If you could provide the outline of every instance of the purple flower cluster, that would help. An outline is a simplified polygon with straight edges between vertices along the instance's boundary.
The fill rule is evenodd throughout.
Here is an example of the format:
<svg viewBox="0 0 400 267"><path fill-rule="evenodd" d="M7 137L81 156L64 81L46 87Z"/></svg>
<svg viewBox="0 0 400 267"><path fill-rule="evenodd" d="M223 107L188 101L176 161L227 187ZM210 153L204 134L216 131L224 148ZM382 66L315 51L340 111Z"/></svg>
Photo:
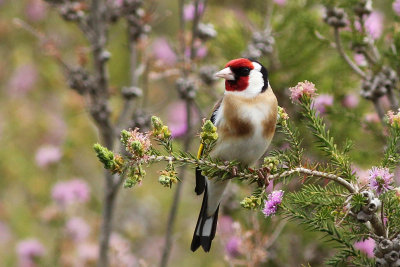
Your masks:
<svg viewBox="0 0 400 267"><path fill-rule="evenodd" d="M369 171L369 185L371 189L375 190L378 195L389 190L393 189L394 188L390 185L393 181L393 174L391 173L390 172L388 168L374 167Z"/></svg>
<svg viewBox="0 0 400 267"><path fill-rule="evenodd" d="M34 239L27 239L21 241L17 244L16 251L18 256L19 264L20 267L31 267L36 266L35 261L36 263L37 259L43 256L45 252L45 250L43 246L38 240Z"/></svg>
<svg viewBox="0 0 400 267"><path fill-rule="evenodd" d="M234 236L230 238L226 244L225 249L225 250L227 254L230 258L234 258L241 254L239 249L241 245L241 239L238 237Z"/></svg>
<svg viewBox="0 0 400 267"><path fill-rule="evenodd" d="M84 203L88 201L90 197L90 189L88 185L85 181L78 179L72 179L74 180L58 182L52 189L52 197L55 202L61 206L64 207L74 203Z"/></svg>
<svg viewBox="0 0 400 267"><path fill-rule="evenodd" d="M399 16L400 16L400 0L395 0L392 5L392 7L395 13Z"/></svg>
<svg viewBox="0 0 400 267"><path fill-rule="evenodd" d="M353 247L367 254L368 257L372 258L374 257L374 253L375 241L371 238L365 239L367 240L356 242Z"/></svg>
<svg viewBox="0 0 400 267"><path fill-rule="evenodd" d="M268 198L265 202L264 205L264 209L262 210L263 214L267 217L274 215L276 212L279 204L281 204L284 192L281 190L271 192L268 196Z"/></svg>

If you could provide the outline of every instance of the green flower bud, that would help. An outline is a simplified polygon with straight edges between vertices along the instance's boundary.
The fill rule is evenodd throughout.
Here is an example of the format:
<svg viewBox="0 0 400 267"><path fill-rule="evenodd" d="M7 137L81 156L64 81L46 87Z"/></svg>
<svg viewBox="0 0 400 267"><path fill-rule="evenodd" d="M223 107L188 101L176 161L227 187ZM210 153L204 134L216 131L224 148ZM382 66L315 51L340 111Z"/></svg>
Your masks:
<svg viewBox="0 0 400 267"><path fill-rule="evenodd" d="M159 131L160 131L163 125L163 123L159 117L153 116L151 118L151 123L154 130Z"/></svg>
<svg viewBox="0 0 400 267"><path fill-rule="evenodd" d="M286 124L286 120L290 118L289 117L284 108L283 108L279 106L278 107L278 123L282 124Z"/></svg>
<svg viewBox="0 0 400 267"><path fill-rule="evenodd" d="M136 140L137 141L133 141L130 145L131 145L131 148L135 155L140 156L138 157L142 157L143 156L145 152L143 146L141 142Z"/></svg>
<svg viewBox="0 0 400 267"><path fill-rule="evenodd" d="M280 162L278 158L276 157L266 157L265 159L264 157L264 162L262 166L268 168L271 173L276 173L278 170L278 166Z"/></svg>
<svg viewBox="0 0 400 267"><path fill-rule="evenodd" d="M253 195L249 196L251 197L245 197L240 203L240 204L243 208L250 209L255 209L261 205L262 201L260 197L257 197Z"/></svg>
<svg viewBox="0 0 400 267"><path fill-rule="evenodd" d="M178 182L178 179L176 175L177 173L173 170L163 170L165 171L161 171L159 178L159 183L165 187L171 187L173 183L174 184Z"/></svg>
<svg viewBox="0 0 400 267"><path fill-rule="evenodd" d="M130 137L131 137L131 133L130 132L126 130L122 130L121 133L121 140L122 144L124 144L126 146Z"/></svg>
<svg viewBox="0 0 400 267"><path fill-rule="evenodd" d="M214 125L210 120L207 120L204 124L202 128L202 131L200 135L202 143L206 144L210 144L212 142L217 140L218 138L217 128Z"/></svg>
<svg viewBox="0 0 400 267"><path fill-rule="evenodd" d="M96 153L96 154L100 161L101 162L104 164L104 168L107 169L111 169L113 168L115 163L114 160L114 153L101 145L97 143L93 147Z"/></svg>

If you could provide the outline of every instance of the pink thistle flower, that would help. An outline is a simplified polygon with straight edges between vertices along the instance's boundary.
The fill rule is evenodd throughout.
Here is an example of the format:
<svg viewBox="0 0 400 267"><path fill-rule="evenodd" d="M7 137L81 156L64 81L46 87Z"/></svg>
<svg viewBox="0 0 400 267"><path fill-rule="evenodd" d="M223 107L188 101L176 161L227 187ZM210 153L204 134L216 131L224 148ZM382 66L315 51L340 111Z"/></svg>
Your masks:
<svg viewBox="0 0 400 267"><path fill-rule="evenodd" d="M348 94L343 98L342 103L342 104L344 107L352 109L358 106L359 102L359 97L357 95L353 94Z"/></svg>
<svg viewBox="0 0 400 267"><path fill-rule="evenodd" d="M366 253L369 258L373 258L374 256L374 252L373 252L375 245L375 241L371 238L365 239L367 240L357 242L354 244L354 248L355 248L365 253Z"/></svg>
<svg viewBox="0 0 400 267"><path fill-rule="evenodd" d="M263 213L266 217L273 216L276 212L279 204L281 204L283 197L284 192L281 190L271 192L268 196L268 198L265 202L264 208L262 211Z"/></svg>
<svg viewBox="0 0 400 267"><path fill-rule="evenodd" d="M62 157L62 153L59 147L51 145L44 145L39 148L36 152L35 159L37 166L43 168L51 164L59 161Z"/></svg>
<svg viewBox="0 0 400 267"><path fill-rule="evenodd" d="M26 8L25 12L28 19L32 21L39 21L45 18L47 11L46 4L43 2L45 1L37 0L30 0L27 5Z"/></svg>
<svg viewBox="0 0 400 267"><path fill-rule="evenodd" d="M367 18L365 21L365 27L366 31L370 36L373 40L380 38L383 32L383 19L384 19L382 14L378 12L372 12Z"/></svg>
<svg viewBox="0 0 400 267"><path fill-rule="evenodd" d="M240 254L241 239L238 237L233 236L233 237L230 238L226 244L225 249L226 252L229 257L232 258L238 257Z"/></svg>
<svg viewBox="0 0 400 267"><path fill-rule="evenodd" d="M400 16L400 0L395 0L392 5L392 7L394 11L396 14L396 15Z"/></svg>
<svg viewBox="0 0 400 267"><path fill-rule="evenodd" d="M300 82L294 87L289 88L289 89L291 93L290 99L291 97L292 102L300 102L300 98L304 95L311 97L313 97L315 94L316 89L314 84L308 81L303 81L305 82Z"/></svg>
<svg viewBox="0 0 400 267"><path fill-rule="evenodd" d="M175 64L177 60L177 57L175 53L170 46L165 38L157 38L153 43L152 48L153 46L153 53L156 58L161 61L165 64L169 66L171 66Z"/></svg>
<svg viewBox="0 0 400 267"><path fill-rule="evenodd" d="M373 168L369 171L369 185L371 189L375 190L378 195L389 190L393 189L393 188L390 184L394 183L393 182L393 174L391 174L388 168L375 167L371 167Z"/></svg>
<svg viewBox="0 0 400 267"><path fill-rule="evenodd" d="M364 55L360 53L355 53L354 55L354 59L357 65L362 66L367 66L367 61Z"/></svg>
<svg viewBox="0 0 400 267"><path fill-rule="evenodd" d="M286 5L286 0L274 0L274 3L278 5L282 6Z"/></svg>
<svg viewBox="0 0 400 267"><path fill-rule="evenodd" d="M317 110L320 114L322 114L326 113L327 107L329 107L333 105L333 96L328 94L321 94L315 98L312 104L312 107Z"/></svg>
<svg viewBox="0 0 400 267"><path fill-rule="evenodd" d="M33 89L37 81L38 77L38 75L37 70L35 66L31 64L27 64L21 66L16 69L12 75L8 85L10 94L14 96L23 96L28 92Z"/></svg>
<svg viewBox="0 0 400 267"><path fill-rule="evenodd" d="M184 12L183 10L184 16L184 20L187 21L193 20L195 15L195 5L193 4L188 4L184 6ZM203 3L199 3L198 8L198 15L201 15L204 11L204 5Z"/></svg>
<svg viewBox="0 0 400 267"><path fill-rule="evenodd" d="M36 266L36 260L43 256L45 252L45 250L42 244L36 239L26 239L19 242L16 247L16 252L18 256L19 266L22 267L31 267Z"/></svg>
<svg viewBox="0 0 400 267"><path fill-rule="evenodd" d="M74 218L69 219L66 224L66 232L69 237L76 242L79 242L83 241L89 236L90 232L90 228L88 224L81 218L77 217L72 217Z"/></svg>
<svg viewBox="0 0 400 267"><path fill-rule="evenodd" d="M58 182L54 185L52 189L52 197L54 201L58 204L63 207L76 203L85 203L89 200L90 196L90 190L88 185L85 181L78 179L72 179L74 180Z"/></svg>

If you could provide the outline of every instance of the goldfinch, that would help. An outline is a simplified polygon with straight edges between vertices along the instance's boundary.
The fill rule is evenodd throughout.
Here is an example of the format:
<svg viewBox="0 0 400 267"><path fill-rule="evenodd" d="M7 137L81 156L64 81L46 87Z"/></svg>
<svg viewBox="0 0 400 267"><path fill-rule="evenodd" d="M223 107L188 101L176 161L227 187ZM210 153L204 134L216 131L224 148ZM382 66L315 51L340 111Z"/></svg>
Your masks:
<svg viewBox="0 0 400 267"><path fill-rule="evenodd" d="M217 128L219 138L209 156L225 161L238 161L248 166L253 165L265 152L270 144L275 132L277 116L277 100L269 84L267 69L257 61L251 61L245 58L239 58L228 62L225 67L214 76L225 79L225 90L223 98L217 102L212 113L211 120ZM196 185L195 192L199 195L204 192L202 205L191 244L191 250L196 251L201 245L205 252L209 251L216 232L219 207L221 199L229 180L222 181L210 180L203 176L200 169L196 169ZM201 147L198 156L202 154Z"/></svg>

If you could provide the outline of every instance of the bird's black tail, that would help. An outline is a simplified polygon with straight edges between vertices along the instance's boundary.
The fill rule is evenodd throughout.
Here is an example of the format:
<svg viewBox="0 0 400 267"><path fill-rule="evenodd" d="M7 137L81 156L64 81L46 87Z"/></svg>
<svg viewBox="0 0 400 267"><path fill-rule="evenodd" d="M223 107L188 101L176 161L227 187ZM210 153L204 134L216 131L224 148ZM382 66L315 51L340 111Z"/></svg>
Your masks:
<svg viewBox="0 0 400 267"><path fill-rule="evenodd" d="M191 245L191 249L194 253L201 245L206 253L210 251L212 240L214 239L216 231L218 216L219 208L219 204L214 214L210 216L207 216L207 197L208 199L207 191L207 187L208 186L204 185L205 189L202 205L196 226L194 233L193 238Z"/></svg>
<svg viewBox="0 0 400 267"><path fill-rule="evenodd" d="M196 169L196 184L195 191L197 195L199 195L203 193L205 189L206 180L205 179L205 175L204 177L201 173L201 170L198 166Z"/></svg>

